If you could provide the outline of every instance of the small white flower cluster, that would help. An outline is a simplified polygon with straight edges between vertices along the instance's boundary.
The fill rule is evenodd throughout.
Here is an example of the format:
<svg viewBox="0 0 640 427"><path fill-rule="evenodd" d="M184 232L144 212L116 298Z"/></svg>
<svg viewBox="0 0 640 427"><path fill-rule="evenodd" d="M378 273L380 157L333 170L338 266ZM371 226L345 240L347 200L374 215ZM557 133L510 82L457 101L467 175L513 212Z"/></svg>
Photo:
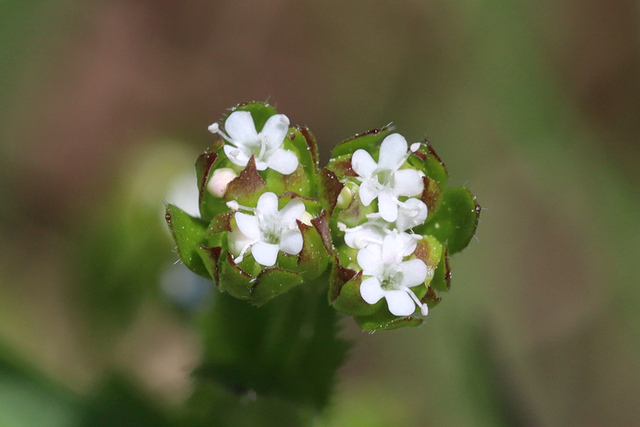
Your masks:
<svg viewBox="0 0 640 427"><path fill-rule="evenodd" d="M291 151L281 148L288 132L290 122L288 117L283 114L275 114L268 119L260 132L257 132L253 117L249 111L235 111L228 116L224 123L226 133L221 130L217 122L208 127L210 132L218 134L229 143L223 147L225 153L233 164L244 167L248 164L250 157L254 156L257 170L262 171L270 168L284 175L289 175L297 169L299 164L298 157Z"/></svg>
<svg viewBox="0 0 640 427"><path fill-rule="evenodd" d="M237 225L229 235L228 239L230 252L234 255L234 261L239 264L249 250L258 264L268 267L275 265L279 251L294 255L300 254L303 246L303 237L296 221L308 222L311 216L306 210L304 203L299 199L292 199L282 209L278 211L278 196L272 192L266 192L261 195L257 202L256 208L241 206L235 201L227 202L228 206L235 211L234 216ZM250 211L253 215L241 212L239 210Z"/></svg>
<svg viewBox="0 0 640 427"><path fill-rule="evenodd" d="M411 154L419 148L419 143L412 144L410 151L404 137L399 134L391 134L384 139L381 145L377 163L366 150L359 149L354 152L351 162L359 184L359 196L364 206L369 206L374 200L378 199L378 213L368 214L366 223L353 228L348 228L342 223L338 224L341 230L345 232L345 243L350 247L358 250L357 261L365 277L361 284L360 293L365 302L373 305L385 297L390 312L397 316L407 316L413 314L417 304L424 316L428 314L428 306L420 301L411 288L425 282L428 272L427 264L419 259L404 260L413 254L421 237L406 231L416 226L423 224L427 217L427 205L413 196L420 196L424 189L423 176L419 171L412 169L401 169ZM406 198L403 202L400 197Z"/></svg>
<svg viewBox="0 0 640 427"><path fill-rule="evenodd" d="M294 255L299 254L303 246L303 238L296 221L308 222L311 216L305 209L304 203L299 199L294 199L278 211L278 196L272 192L266 192L259 197L256 208L241 206L236 200L226 203L230 208L236 210L234 217L237 225L228 236L229 247L236 263L241 263L246 253L251 253L258 264L268 267L275 265L279 251ZM292 174L298 167L299 161L294 152L282 148L291 122L285 114L272 115L266 122L261 131L257 132L252 115L247 111L235 111L228 116L224 124L226 133L221 130L218 124L214 123L208 128L210 132L219 134L228 144L224 145L223 150L228 158L234 165L246 167L251 157L254 156L256 169L260 171L272 169L284 175ZM214 172L208 184L209 191L217 197L224 197L228 183L238 175L230 168L221 168ZM239 212L243 210L250 213Z"/></svg>

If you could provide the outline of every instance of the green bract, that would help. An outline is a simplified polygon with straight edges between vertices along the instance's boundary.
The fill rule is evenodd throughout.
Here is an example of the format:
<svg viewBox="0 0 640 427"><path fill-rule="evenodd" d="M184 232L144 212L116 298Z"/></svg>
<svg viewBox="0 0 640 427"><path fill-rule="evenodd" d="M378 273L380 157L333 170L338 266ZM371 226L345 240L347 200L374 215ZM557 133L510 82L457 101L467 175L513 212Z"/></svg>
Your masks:
<svg viewBox="0 0 640 427"><path fill-rule="evenodd" d="M410 144L389 126L357 135L337 145L326 168L319 170L317 142L308 129L290 126L288 118L266 103L252 102L238 105L209 129L219 137L195 162L199 192L200 218L193 218L175 206L167 206L167 218L180 258L191 271L212 279L220 291L259 306L297 286L327 286L329 304L340 312L353 316L360 327L370 331L417 325L450 287L449 255L464 250L475 232L480 209L473 195L465 188L445 188L448 176L445 166L427 141Z"/></svg>

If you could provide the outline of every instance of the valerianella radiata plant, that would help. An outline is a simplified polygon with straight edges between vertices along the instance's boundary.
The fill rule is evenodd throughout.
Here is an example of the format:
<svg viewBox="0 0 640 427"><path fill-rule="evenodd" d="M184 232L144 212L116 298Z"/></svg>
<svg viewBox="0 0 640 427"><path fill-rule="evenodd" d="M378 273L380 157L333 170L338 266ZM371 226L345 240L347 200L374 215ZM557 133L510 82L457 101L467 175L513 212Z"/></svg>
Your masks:
<svg viewBox="0 0 640 427"><path fill-rule="evenodd" d="M192 271L211 280L219 290L199 318L203 345L202 361L194 372L195 384L190 425L292 425L308 425L327 403L336 369L341 365L348 345L338 336L338 311L352 317L363 330L371 332L419 325L450 287L449 256L464 249L474 235L480 211L473 195L465 188L445 188L448 176L445 166L427 141L410 143L389 126L359 134L336 145L326 168L320 169L316 139L307 128L291 125L289 119L266 103L250 102L233 107L221 120L208 127L214 136L213 143L196 161L200 217L193 217L172 204L166 206L166 217L182 262Z"/></svg>
<svg viewBox="0 0 640 427"><path fill-rule="evenodd" d="M481 209L472 194L464 188L445 188L448 176L443 163L427 141L410 143L390 126L356 135L336 145L327 166L320 170L316 140L308 129L291 125L289 119L266 103L252 102L237 105L219 122L208 127L217 139L196 161L199 196L200 218L193 218L175 206L168 204L166 217L175 240L180 259L194 272L211 279L220 291L259 307L297 286L326 286L327 303L340 312L352 316L363 330L372 331L418 325L450 286L449 256L465 248L474 234ZM319 277L326 279L324 284L316 284Z"/></svg>

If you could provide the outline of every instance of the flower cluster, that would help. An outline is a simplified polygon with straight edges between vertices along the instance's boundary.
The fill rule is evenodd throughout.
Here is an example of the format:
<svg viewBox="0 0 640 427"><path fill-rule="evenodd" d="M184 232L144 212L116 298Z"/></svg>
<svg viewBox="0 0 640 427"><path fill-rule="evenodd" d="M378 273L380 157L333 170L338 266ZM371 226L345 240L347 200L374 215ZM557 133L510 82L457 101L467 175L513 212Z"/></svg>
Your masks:
<svg viewBox="0 0 640 427"><path fill-rule="evenodd" d="M326 168L319 170L317 144L311 132L303 127L291 127L289 118L264 103L254 102L238 105L219 123L212 124L208 129L219 138L196 161L200 217L191 216L175 206L168 204L166 217L181 259L191 270L214 281L219 290L259 306L294 287L309 283L328 283L329 302L336 310L352 316L363 329L372 331L419 324L430 308L440 300L439 293L449 289L448 255L465 248L476 229L479 208L472 195L463 188L443 189L448 176L445 167L428 142L408 144L405 138L387 127L355 136L337 145Z"/></svg>
<svg viewBox="0 0 640 427"><path fill-rule="evenodd" d="M422 237L405 231L416 226L423 224L427 217L428 209L425 203L414 197L421 195L424 190L424 185L421 174L416 169L402 169L411 153L404 137L397 133L386 136L380 147L378 163L373 159L369 152L362 149L355 151L351 160L352 168L360 184L357 191L364 207L369 206L377 199L378 212L366 214L367 221L361 225L351 228L346 227L343 223L338 223L339 228L345 232L344 239L347 246L358 250L357 262L365 278L360 285L360 294L365 302L372 305L385 298L391 314L398 316L407 316L413 314L417 305L425 316L428 312L428 306L419 300L411 288L423 284L430 273L424 261L415 258L406 260L414 254L417 247L417 241ZM412 146L415 152L420 144Z"/></svg>
<svg viewBox="0 0 640 427"><path fill-rule="evenodd" d="M220 138L195 162L198 179L200 218L187 217L177 207L169 205L167 215L182 261L194 271L211 278L220 290L259 306L283 292L321 275L327 268L330 257L324 242L331 239L319 225L325 216L321 204L314 199L317 168L317 146L311 133L306 128L292 127L286 115L276 113L269 105L261 103L247 103L236 107L222 120L223 126L215 122L208 129Z"/></svg>

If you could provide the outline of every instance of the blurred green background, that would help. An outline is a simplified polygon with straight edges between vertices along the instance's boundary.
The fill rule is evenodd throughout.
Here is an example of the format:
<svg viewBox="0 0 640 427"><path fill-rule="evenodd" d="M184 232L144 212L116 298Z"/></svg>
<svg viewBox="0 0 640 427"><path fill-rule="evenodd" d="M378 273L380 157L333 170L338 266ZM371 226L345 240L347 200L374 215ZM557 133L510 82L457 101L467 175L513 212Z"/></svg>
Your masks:
<svg viewBox="0 0 640 427"><path fill-rule="evenodd" d="M206 127L221 117L225 109L245 100L268 100L295 123L309 126L320 142L324 163L332 146L344 138L392 122L411 142L427 136L450 170L450 185L466 185L484 207L477 235L467 250L452 259L452 290L420 328L366 335L345 318L344 335L355 342L321 426L481 426L636 425L640 420L640 261L640 173L640 5L631 0L489 1L203 1L6 1L0 2L0 328L0 424L9 426L70 425L83 418L81 400L101 392L96 408L123 389L139 391L126 399L172 412L190 393L189 370L197 363L201 345L188 324L189 313L208 290L195 281L184 288L162 217L163 200L176 201L175 189L192 178L194 157L214 140ZM182 310L167 302L167 293L182 302Z"/></svg>

